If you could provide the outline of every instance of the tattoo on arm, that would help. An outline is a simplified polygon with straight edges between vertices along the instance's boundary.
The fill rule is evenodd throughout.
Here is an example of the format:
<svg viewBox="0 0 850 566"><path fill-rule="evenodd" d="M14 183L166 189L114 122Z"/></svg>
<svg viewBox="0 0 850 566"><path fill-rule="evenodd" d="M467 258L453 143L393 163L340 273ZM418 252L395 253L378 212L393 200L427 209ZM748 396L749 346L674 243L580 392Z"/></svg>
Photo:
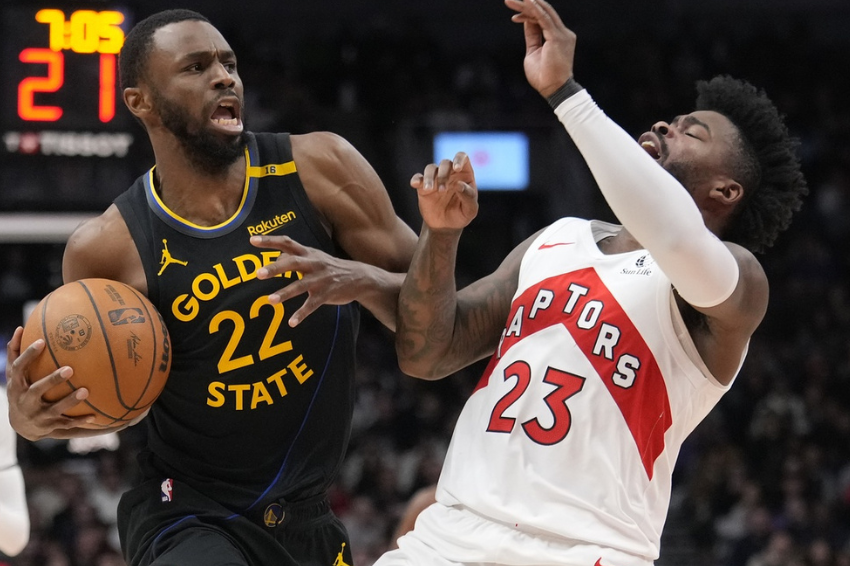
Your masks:
<svg viewBox="0 0 850 566"><path fill-rule="evenodd" d="M456 245L451 242L432 241L426 252L426 257L414 259L415 267L410 273L399 302L399 322L397 348L400 355L417 364L430 364L430 373L441 376L448 375L492 353L498 344L516 285L515 280L510 280L498 271L456 293L454 273Z"/></svg>

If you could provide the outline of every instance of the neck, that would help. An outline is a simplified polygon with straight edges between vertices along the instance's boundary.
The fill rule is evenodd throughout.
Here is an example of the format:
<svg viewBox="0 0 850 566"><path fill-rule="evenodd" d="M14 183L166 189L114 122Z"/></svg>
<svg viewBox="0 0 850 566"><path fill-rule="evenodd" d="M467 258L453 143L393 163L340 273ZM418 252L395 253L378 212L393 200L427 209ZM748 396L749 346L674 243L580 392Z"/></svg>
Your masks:
<svg viewBox="0 0 850 566"><path fill-rule="evenodd" d="M203 226L212 226L224 222L235 214L243 196L246 173L245 169L246 165L244 155L221 171L209 171L200 169L186 154L182 147L168 147L155 150L156 161L155 178L155 189L164 203L173 213L190 222Z"/></svg>

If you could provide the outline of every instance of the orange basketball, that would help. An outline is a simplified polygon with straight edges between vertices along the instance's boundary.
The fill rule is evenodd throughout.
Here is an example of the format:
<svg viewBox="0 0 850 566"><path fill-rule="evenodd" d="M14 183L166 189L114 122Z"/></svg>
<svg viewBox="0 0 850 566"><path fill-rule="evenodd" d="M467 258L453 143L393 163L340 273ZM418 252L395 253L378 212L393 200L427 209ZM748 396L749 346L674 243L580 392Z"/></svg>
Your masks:
<svg viewBox="0 0 850 566"><path fill-rule="evenodd" d="M116 281L91 278L68 283L47 295L36 307L26 322L22 342L22 351L40 337L45 339L46 347L28 369L30 383L40 379L61 367L70 366L75 372L70 379L50 389L44 396L45 400L55 401L82 387L89 389L89 397L65 414L71 416L94 414L96 421L89 428L108 428L124 424L146 411L161 393L169 373L171 362L169 334L159 313L146 297L132 287Z"/></svg>

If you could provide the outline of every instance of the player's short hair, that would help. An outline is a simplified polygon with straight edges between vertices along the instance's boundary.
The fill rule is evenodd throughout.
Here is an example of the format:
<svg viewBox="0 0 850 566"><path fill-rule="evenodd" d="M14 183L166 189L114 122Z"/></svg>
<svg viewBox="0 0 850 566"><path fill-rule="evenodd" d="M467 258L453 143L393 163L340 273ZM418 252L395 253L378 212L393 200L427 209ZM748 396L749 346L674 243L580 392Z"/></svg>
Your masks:
<svg viewBox="0 0 850 566"><path fill-rule="evenodd" d="M183 9L172 9L156 13L138 22L127 35L119 55L119 74L121 89L137 86L144 73L153 42L153 35L159 29L169 24L185 21L200 21L209 23L208 19L201 14L191 10Z"/></svg>
<svg viewBox="0 0 850 566"><path fill-rule="evenodd" d="M793 213L802 207L802 197L809 192L796 153L799 142L790 136L788 129L777 108L764 92L745 81L723 75L697 83L696 110L715 111L727 117L736 127L739 133L737 160L731 164L732 174L744 189L743 201L738 206L723 235L724 239L737 243L754 252L762 252L773 244L780 233L790 225Z"/></svg>

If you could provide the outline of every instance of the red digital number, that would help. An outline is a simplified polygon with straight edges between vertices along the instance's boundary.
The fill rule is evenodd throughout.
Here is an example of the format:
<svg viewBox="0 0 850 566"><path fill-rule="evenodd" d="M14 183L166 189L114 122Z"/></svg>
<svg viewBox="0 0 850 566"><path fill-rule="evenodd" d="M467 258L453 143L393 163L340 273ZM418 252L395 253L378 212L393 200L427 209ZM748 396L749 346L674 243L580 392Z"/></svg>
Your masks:
<svg viewBox="0 0 850 566"><path fill-rule="evenodd" d="M49 25L50 48L25 48L18 57L23 63L47 64L47 76L30 76L22 80L18 86L18 115L25 121L57 121L63 116L63 109L58 106L36 106L35 95L39 93L55 93L62 87L65 79L63 49L82 54L99 53L99 71L98 116L100 121L106 123L115 117L116 56L123 44L124 34L120 27L125 15L117 11L103 11L79 10L72 13L66 22L64 11L56 9L42 9L36 14L35 21Z"/></svg>
<svg viewBox="0 0 850 566"><path fill-rule="evenodd" d="M22 119L30 121L56 121L61 117L63 112L62 108L54 106L36 106L35 101L35 93L54 93L64 84L64 55L60 52L53 51L48 48L27 48L20 53L19 58L23 63L34 63L47 64L47 77L29 77L20 82L18 89L18 114Z"/></svg>
<svg viewBox="0 0 850 566"><path fill-rule="evenodd" d="M115 95L116 73L116 59L115 55L109 54L100 54L100 63L99 116L100 121L105 123L111 121L115 115Z"/></svg>

